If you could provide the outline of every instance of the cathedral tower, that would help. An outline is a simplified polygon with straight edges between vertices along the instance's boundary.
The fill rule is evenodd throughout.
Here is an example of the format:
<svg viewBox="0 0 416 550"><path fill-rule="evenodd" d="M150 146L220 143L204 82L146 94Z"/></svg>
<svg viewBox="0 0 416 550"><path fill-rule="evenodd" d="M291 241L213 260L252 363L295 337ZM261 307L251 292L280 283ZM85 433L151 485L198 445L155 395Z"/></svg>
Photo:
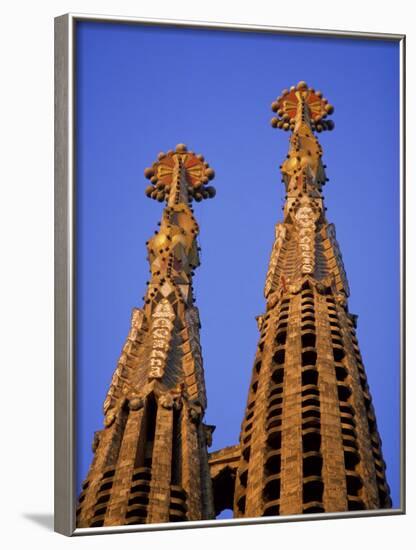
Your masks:
<svg viewBox="0 0 416 550"><path fill-rule="evenodd" d="M272 126L291 131L289 152L281 167L286 193L283 222L276 224L275 238L265 285L266 312L257 319L260 333L240 440L240 458L236 473L234 500L234 517L251 517L388 508L391 504L374 411L356 335L356 316L348 311L349 288L333 224L327 221L321 188L326 182L325 166L322 162L322 149L314 133L333 129L333 122L326 118L334 109L321 94L302 82L283 93L271 106L277 117L272 119Z"/></svg>
<svg viewBox="0 0 416 550"><path fill-rule="evenodd" d="M89 527L211 519L214 515L207 449L213 428L202 423L207 403L199 337L200 322L192 291L192 272L199 264L197 237L199 229L190 206L193 199L197 201L215 196L215 188L206 185L215 175L201 155L196 155L181 144L173 151L159 154L158 161L144 173L152 183L146 190L147 196L166 203L159 229L147 243L151 275L142 309L133 309L130 329L104 402L104 429L95 434L93 446L94 457L80 495L77 511L77 527Z"/></svg>

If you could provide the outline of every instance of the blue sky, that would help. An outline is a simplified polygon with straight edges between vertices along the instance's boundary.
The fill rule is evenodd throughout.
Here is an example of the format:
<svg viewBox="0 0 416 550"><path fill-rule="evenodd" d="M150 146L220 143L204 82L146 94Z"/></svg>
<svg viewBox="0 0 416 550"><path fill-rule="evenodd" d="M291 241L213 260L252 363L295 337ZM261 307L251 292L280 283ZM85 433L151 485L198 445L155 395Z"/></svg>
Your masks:
<svg viewBox="0 0 416 550"><path fill-rule="evenodd" d="M276 221L281 221L284 192L278 168L288 149L288 134L270 127L270 103L285 89L301 80L322 91L334 108L335 131L320 134L329 181L324 191L328 220L335 224L351 290L349 310L358 315L358 336L377 417L394 505L399 506L399 60L399 47L395 43L327 37L309 37L82 22L77 29L77 344L77 488L86 474L92 457L91 446L94 431L103 428L102 404L129 327L131 308L141 306L148 276L145 242L157 227L164 206L145 197L143 169L154 162L159 151L165 151L182 142L205 157L216 172L217 198L194 205L200 226L201 266L195 273L194 286L202 323L201 333L208 398L207 422L216 425L212 450L237 443L258 336L255 316L264 311L263 289Z"/></svg>

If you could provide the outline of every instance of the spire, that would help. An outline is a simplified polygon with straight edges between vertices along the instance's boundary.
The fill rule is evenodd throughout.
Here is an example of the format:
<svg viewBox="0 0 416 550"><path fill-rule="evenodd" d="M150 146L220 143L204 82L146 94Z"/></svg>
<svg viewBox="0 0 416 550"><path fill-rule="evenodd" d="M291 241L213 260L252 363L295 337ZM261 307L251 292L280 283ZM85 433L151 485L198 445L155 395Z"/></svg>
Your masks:
<svg viewBox="0 0 416 550"><path fill-rule="evenodd" d="M94 458L79 500L78 526L92 526L211 519L214 513L209 475L207 450L214 427L205 425L203 419L207 404L201 348L199 338L200 320L192 293L192 275L199 262L197 239L199 229L191 207L192 199L197 201L215 196L215 188L206 185L215 174L201 155L196 155L181 144L174 150L159 154L158 160L144 172L152 184L145 190L148 196L161 202L166 201L158 231L146 242L151 274L142 309L133 308L131 326L104 402L104 429L97 433L94 442Z"/></svg>
<svg viewBox="0 0 416 550"><path fill-rule="evenodd" d="M319 93L302 82L283 93L271 106L278 116L272 119L272 126L292 131L287 158L280 167L287 192L283 221L276 224L275 238L265 284L266 312L257 317L260 334L248 394L247 405L240 435L240 460L235 472L234 517L255 517L387 508L391 505L376 420L356 333L356 318L348 309L348 285L333 224L327 222L323 203L322 188L326 180L321 147L314 133L334 128L333 122L326 118L334 109Z"/></svg>

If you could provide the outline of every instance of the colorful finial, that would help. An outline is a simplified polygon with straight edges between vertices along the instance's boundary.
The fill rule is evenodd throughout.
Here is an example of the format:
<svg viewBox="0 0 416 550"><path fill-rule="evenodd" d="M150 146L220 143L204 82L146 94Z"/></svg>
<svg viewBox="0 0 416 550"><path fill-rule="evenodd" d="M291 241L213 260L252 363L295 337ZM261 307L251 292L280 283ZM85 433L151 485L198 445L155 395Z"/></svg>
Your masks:
<svg viewBox="0 0 416 550"><path fill-rule="evenodd" d="M331 120L326 120L327 115L332 114L334 109L323 96L321 92L308 87L307 82L301 81L296 86L292 86L289 90L285 89L279 97L272 103L271 108L278 116L272 118L271 123L273 127L285 130L294 130L297 123L305 122L309 122L311 129L320 132L326 130L332 130L335 123Z"/></svg>
<svg viewBox="0 0 416 550"><path fill-rule="evenodd" d="M160 153L156 162L151 167L146 169L144 173L145 177L149 179L152 185L148 186L145 191L147 196L161 202L168 199L171 188L174 183L175 176L178 165L183 169L188 187L188 196L190 201L193 199L198 202L207 198L213 198L217 192L213 186L207 186L208 181L213 179L215 175L214 171L204 159L203 155L197 155L193 152L188 150L186 145L182 144L177 144L175 151L171 150L166 153Z"/></svg>

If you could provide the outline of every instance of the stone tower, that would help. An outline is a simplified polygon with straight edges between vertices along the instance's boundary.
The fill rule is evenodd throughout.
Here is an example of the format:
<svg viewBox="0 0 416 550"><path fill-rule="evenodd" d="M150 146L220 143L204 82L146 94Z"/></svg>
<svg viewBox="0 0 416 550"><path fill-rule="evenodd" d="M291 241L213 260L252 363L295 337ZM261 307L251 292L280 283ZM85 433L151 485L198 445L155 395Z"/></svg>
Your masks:
<svg viewBox="0 0 416 550"><path fill-rule="evenodd" d="M192 272L199 264L197 237L199 229L190 206L193 199L197 201L215 196L215 188L205 185L215 174L201 155L196 155L180 144L175 151L159 154L158 161L144 173L152 183L146 190L147 196L166 203L159 229L147 243L151 275L142 309L133 310L130 330L114 373L104 405L104 430L95 433L93 447L94 457L80 495L77 511L77 527L87 527L212 519L214 515L207 449L213 428L202 422L207 403L199 337L200 322L192 291Z"/></svg>
<svg viewBox="0 0 416 550"><path fill-rule="evenodd" d="M257 318L260 334L240 438L240 458L236 470L234 500L234 517L251 517L388 508L391 504L374 411L355 331L357 317L348 311L348 285L334 227L326 218L322 192L326 179L321 147L314 133L333 129L333 121L325 119L334 109L321 94L302 82L283 93L271 106L277 117L272 119L272 126L291 131L289 153L280 167L286 191L283 222L276 224L275 238L265 285L266 312ZM212 463L221 458L221 453L213 454Z"/></svg>

